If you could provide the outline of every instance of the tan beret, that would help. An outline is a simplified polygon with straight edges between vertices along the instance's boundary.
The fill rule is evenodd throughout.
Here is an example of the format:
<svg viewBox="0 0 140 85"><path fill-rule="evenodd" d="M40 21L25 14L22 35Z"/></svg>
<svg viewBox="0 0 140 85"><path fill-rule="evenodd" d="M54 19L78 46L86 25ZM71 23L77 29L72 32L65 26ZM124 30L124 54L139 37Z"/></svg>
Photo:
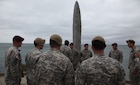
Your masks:
<svg viewBox="0 0 140 85"><path fill-rule="evenodd" d="M36 43L40 45L44 45L45 43L45 39L39 38L37 38L33 41Z"/></svg>
<svg viewBox="0 0 140 85"><path fill-rule="evenodd" d="M105 43L105 42L104 38L100 36L95 36L97 37L94 37L92 41L93 41L97 40L102 42Z"/></svg>
<svg viewBox="0 0 140 85"><path fill-rule="evenodd" d="M61 36L60 36L57 34L53 34L50 38L50 39L55 41L59 44L61 45L62 44L62 40Z"/></svg>

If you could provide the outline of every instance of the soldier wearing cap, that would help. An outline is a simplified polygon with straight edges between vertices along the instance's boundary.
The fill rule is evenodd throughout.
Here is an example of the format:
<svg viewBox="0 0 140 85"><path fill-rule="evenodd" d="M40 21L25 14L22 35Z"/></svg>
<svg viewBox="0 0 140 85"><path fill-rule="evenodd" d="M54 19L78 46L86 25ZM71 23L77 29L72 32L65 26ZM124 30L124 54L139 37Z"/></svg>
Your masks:
<svg viewBox="0 0 140 85"><path fill-rule="evenodd" d="M65 39L64 46L61 46L60 51L66 56L70 59L71 54L72 56L71 50L69 46L69 42L70 41L66 40Z"/></svg>
<svg viewBox="0 0 140 85"><path fill-rule="evenodd" d="M27 84L30 85L35 85L35 81L36 81L34 76L35 74L35 67L36 63L39 58L38 55L42 53L41 51L43 48L45 43L45 39L40 38L36 38L34 41L34 45L35 47L26 54L25 63L26 61L26 72Z"/></svg>
<svg viewBox="0 0 140 85"><path fill-rule="evenodd" d="M71 62L64 54L60 52L60 50L62 43L62 38L57 34L53 34L50 38L50 46L51 48L47 51L41 54L39 60L38 60L36 69L37 73L36 78L37 78L36 83L37 81L37 85L74 85L74 71L73 66Z"/></svg>
<svg viewBox="0 0 140 85"><path fill-rule="evenodd" d="M20 36L17 35L13 37L13 46L9 48L6 52L5 57L5 67L6 71L5 76L5 81L6 85L20 85L21 79L22 75L23 77L22 68L22 62L21 58L22 60L20 53L19 47L23 46L22 45L22 41L25 39Z"/></svg>
<svg viewBox="0 0 140 85"><path fill-rule="evenodd" d="M129 60L129 66L128 64L129 72L129 77L133 85L139 85L140 80L138 79L136 74L135 69L136 64L135 59L136 58L135 53L140 52L140 49L135 46L135 41L130 39L131 40L127 40L126 42L129 48L131 48L130 54L128 55L130 55Z"/></svg>
<svg viewBox="0 0 140 85"><path fill-rule="evenodd" d="M81 59L80 58L80 52L75 48L73 43L70 43L71 53L70 59L73 65L75 72L77 68L77 67L80 63Z"/></svg>
<svg viewBox="0 0 140 85"><path fill-rule="evenodd" d="M109 52L109 57L110 57L117 60L121 63L122 63L123 59L123 54L121 50L119 50L117 46L118 46L117 43L113 43L112 46L113 49Z"/></svg>
<svg viewBox="0 0 140 85"><path fill-rule="evenodd" d="M125 75L124 70L121 64L122 63L120 63L116 60L109 57L106 57L104 54L104 50L106 46L104 38L100 36L97 36L93 38L92 43L92 48L94 55L93 57L89 58L81 63L80 67L78 69L76 77L76 85L125 85Z"/></svg>
<svg viewBox="0 0 140 85"><path fill-rule="evenodd" d="M84 48L81 52L81 61L85 60L91 57L92 57L92 52L88 49L89 45L87 42L85 45L84 43Z"/></svg>

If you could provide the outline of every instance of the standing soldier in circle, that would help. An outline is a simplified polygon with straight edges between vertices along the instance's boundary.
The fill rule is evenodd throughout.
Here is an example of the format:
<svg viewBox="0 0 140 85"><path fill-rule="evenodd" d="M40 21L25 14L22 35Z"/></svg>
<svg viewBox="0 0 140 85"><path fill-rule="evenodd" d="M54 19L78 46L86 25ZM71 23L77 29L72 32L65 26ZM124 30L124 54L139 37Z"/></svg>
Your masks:
<svg viewBox="0 0 140 85"><path fill-rule="evenodd" d="M53 34L50 38L50 46L51 48L47 51L43 53L40 55L38 56L40 57L36 65L37 65L36 69L37 73L36 75L37 81L36 79L37 85L74 85L74 71L73 66L69 58L64 55L64 54L60 52L60 50L62 43L62 39L59 35L55 34Z"/></svg>
<svg viewBox="0 0 140 85"><path fill-rule="evenodd" d="M17 35L13 37L13 46L9 48L6 52L5 57L5 69L6 67L5 79L6 85L20 85L21 79L22 75L23 77L22 64L22 59L20 53L19 47L23 46L22 45L22 41L25 39L20 36Z"/></svg>
<svg viewBox="0 0 140 85"><path fill-rule="evenodd" d="M77 71L76 80L76 85L125 85L125 75L123 67L121 63L120 63L116 60L109 57L106 57L104 54L104 50L106 46L106 44L104 38L100 36L97 36L93 38L92 43L92 49L94 53L94 56L83 61Z"/></svg>
<svg viewBox="0 0 140 85"><path fill-rule="evenodd" d="M25 60L26 64L26 72L27 84L30 85L35 85L35 82L36 80L34 76L35 76L35 71L36 73L35 69L37 60L39 59L38 55L42 53L41 51L43 48L45 43L45 39L40 38L36 38L34 41L34 44L35 48L29 51L26 56Z"/></svg>
<svg viewBox="0 0 140 85"><path fill-rule="evenodd" d="M77 68L77 67L80 63L81 59L80 61L80 52L76 49L74 48L74 44L72 43L70 43L71 53L70 59L73 65L75 72Z"/></svg>
<svg viewBox="0 0 140 85"><path fill-rule="evenodd" d="M127 40L126 42L129 48L131 48L130 54L128 55L130 55L129 59L129 63L128 67L129 71L129 77L133 85L140 85L138 84L139 82L137 78L137 75L133 74L135 73L135 64L136 66L135 57L136 59L135 53L140 52L140 49L135 46L135 41L133 40Z"/></svg>
<svg viewBox="0 0 140 85"><path fill-rule="evenodd" d="M133 73L133 75L135 75L136 80L137 84L134 85L140 85L140 52L136 52L135 55L135 60L134 58L135 65Z"/></svg>
<svg viewBox="0 0 140 85"><path fill-rule="evenodd" d="M71 51L69 50L71 50L69 46L69 42L70 41L66 40L65 39L64 46L61 46L60 51L66 56L70 59L71 53Z"/></svg>
<svg viewBox="0 0 140 85"><path fill-rule="evenodd" d="M122 63L123 59L123 55L122 51L121 51L116 47L118 46L117 43L113 43L112 46L113 49L109 52L109 57L110 57L117 60L121 63Z"/></svg>
<svg viewBox="0 0 140 85"><path fill-rule="evenodd" d="M84 48L81 52L81 63L84 59L85 60L89 58L92 57L92 52L88 49L89 45L86 43L85 45L84 43Z"/></svg>

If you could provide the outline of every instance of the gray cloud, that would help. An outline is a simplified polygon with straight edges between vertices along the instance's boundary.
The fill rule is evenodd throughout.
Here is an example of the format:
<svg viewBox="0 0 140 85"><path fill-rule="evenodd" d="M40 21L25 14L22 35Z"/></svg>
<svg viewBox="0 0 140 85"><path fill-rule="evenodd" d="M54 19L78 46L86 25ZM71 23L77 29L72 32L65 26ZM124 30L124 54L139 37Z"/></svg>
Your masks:
<svg viewBox="0 0 140 85"><path fill-rule="evenodd" d="M48 43L50 35L54 33L60 34L62 36L63 40L68 39L71 43L72 41L72 24L73 12L75 0L68 0L70 1L64 0L57 1L55 0L42 0L40 1L36 0L1 0L0 3L0 27L1 31L0 35L3 36L0 40L0 42L11 42L12 35L13 36L18 34L20 35L24 37L25 37L25 43L32 43L35 37L41 37L47 39L47 43ZM91 40L94 36L99 35L103 36L106 40L108 44L112 44L110 43L116 42L120 44L127 44L124 42L128 39L134 39L139 45L140 40L139 35L140 37L140 23L139 25L140 19L140 1L138 0L85 0L79 0L79 5L81 10L82 26L82 43L91 43Z"/></svg>

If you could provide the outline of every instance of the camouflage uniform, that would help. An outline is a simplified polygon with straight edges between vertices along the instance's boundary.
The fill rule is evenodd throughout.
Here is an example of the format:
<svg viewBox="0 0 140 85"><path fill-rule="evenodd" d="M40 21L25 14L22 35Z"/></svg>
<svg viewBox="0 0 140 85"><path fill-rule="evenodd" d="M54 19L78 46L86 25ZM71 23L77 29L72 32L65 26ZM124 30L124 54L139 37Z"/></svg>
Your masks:
<svg viewBox="0 0 140 85"><path fill-rule="evenodd" d="M36 63L39 58L38 55L42 53L41 52L39 49L35 48L33 49L27 53L25 60L26 64L26 70L27 84L30 85L35 85L35 81L36 81L34 76L35 76L36 73L35 72Z"/></svg>
<svg viewBox="0 0 140 85"><path fill-rule="evenodd" d="M10 47L6 52L5 57L5 69L6 67L5 79L6 85L20 85L22 74L22 69L21 58L20 53L18 49L15 47L14 46Z"/></svg>
<svg viewBox="0 0 140 85"><path fill-rule="evenodd" d="M71 48L65 45L66 46L62 46L60 50L63 54L69 58L70 58L71 54Z"/></svg>
<svg viewBox="0 0 140 85"><path fill-rule="evenodd" d="M39 56L42 56L40 57L38 62L37 63L37 67L36 69L37 73L36 78L37 76L37 81L35 82L39 83L36 85L74 85L74 71L73 66L70 60L63 54L58 50L54 48L52 48L46 52L45 52Z"/></svg>
<svg viewBox="0 0 140 85"><path fill-rule="evenodd" d="M133 73L135 76L135 80L134 85L140 85L140 58L135 58L134 61L135 62L134 73Z"/></svg>
<svg viewBox="0 0 140 85"><path fill-rule="evenodd" d="M92 57L92 52L89 50L84 50L86 49L82 50L81 55L81 61L85 60L91 57Z"/></svg>
<svg viewBox="0 0 140 85"><path fill-rule="evenodd" d="M75 71L76 69L78 64L80 64L80 55L79 51L74 48L70 50L72 51L71 52L70 59L73 65L74 69Z"/></svg>
<svg viewBox="0 0 140 85"><path fill-rule="evenodd" d="M132 73L134 70L135 64L135 60L134 62L135 58L135 52L140 52L139 48L134 48L136 49L132 49L130 52L129 63L128 68L130 69L129 74L130 79L132 82L132 84L137 85L136 83L137 83L136 75L133 75Z"/></svg>
<svg viewBox="0 0 140 85"><path fill-rule="evenodd" d="M121 62L120 64L117 60L107 57L106 57L102 55L95 55L95 57L92 57L82 62L79 68L78 69L76 77L76 85L125 85L125 75L124 70L121 64Z"/></svg>
<svg viewBox="0 0 140 85"><path fill-rule="evenodd" d="M117 49L118 50L111 50L109 53L109 57L110 57L117 60L122 63L123 59L123 55L122 51L121 51Z"/></svg>

